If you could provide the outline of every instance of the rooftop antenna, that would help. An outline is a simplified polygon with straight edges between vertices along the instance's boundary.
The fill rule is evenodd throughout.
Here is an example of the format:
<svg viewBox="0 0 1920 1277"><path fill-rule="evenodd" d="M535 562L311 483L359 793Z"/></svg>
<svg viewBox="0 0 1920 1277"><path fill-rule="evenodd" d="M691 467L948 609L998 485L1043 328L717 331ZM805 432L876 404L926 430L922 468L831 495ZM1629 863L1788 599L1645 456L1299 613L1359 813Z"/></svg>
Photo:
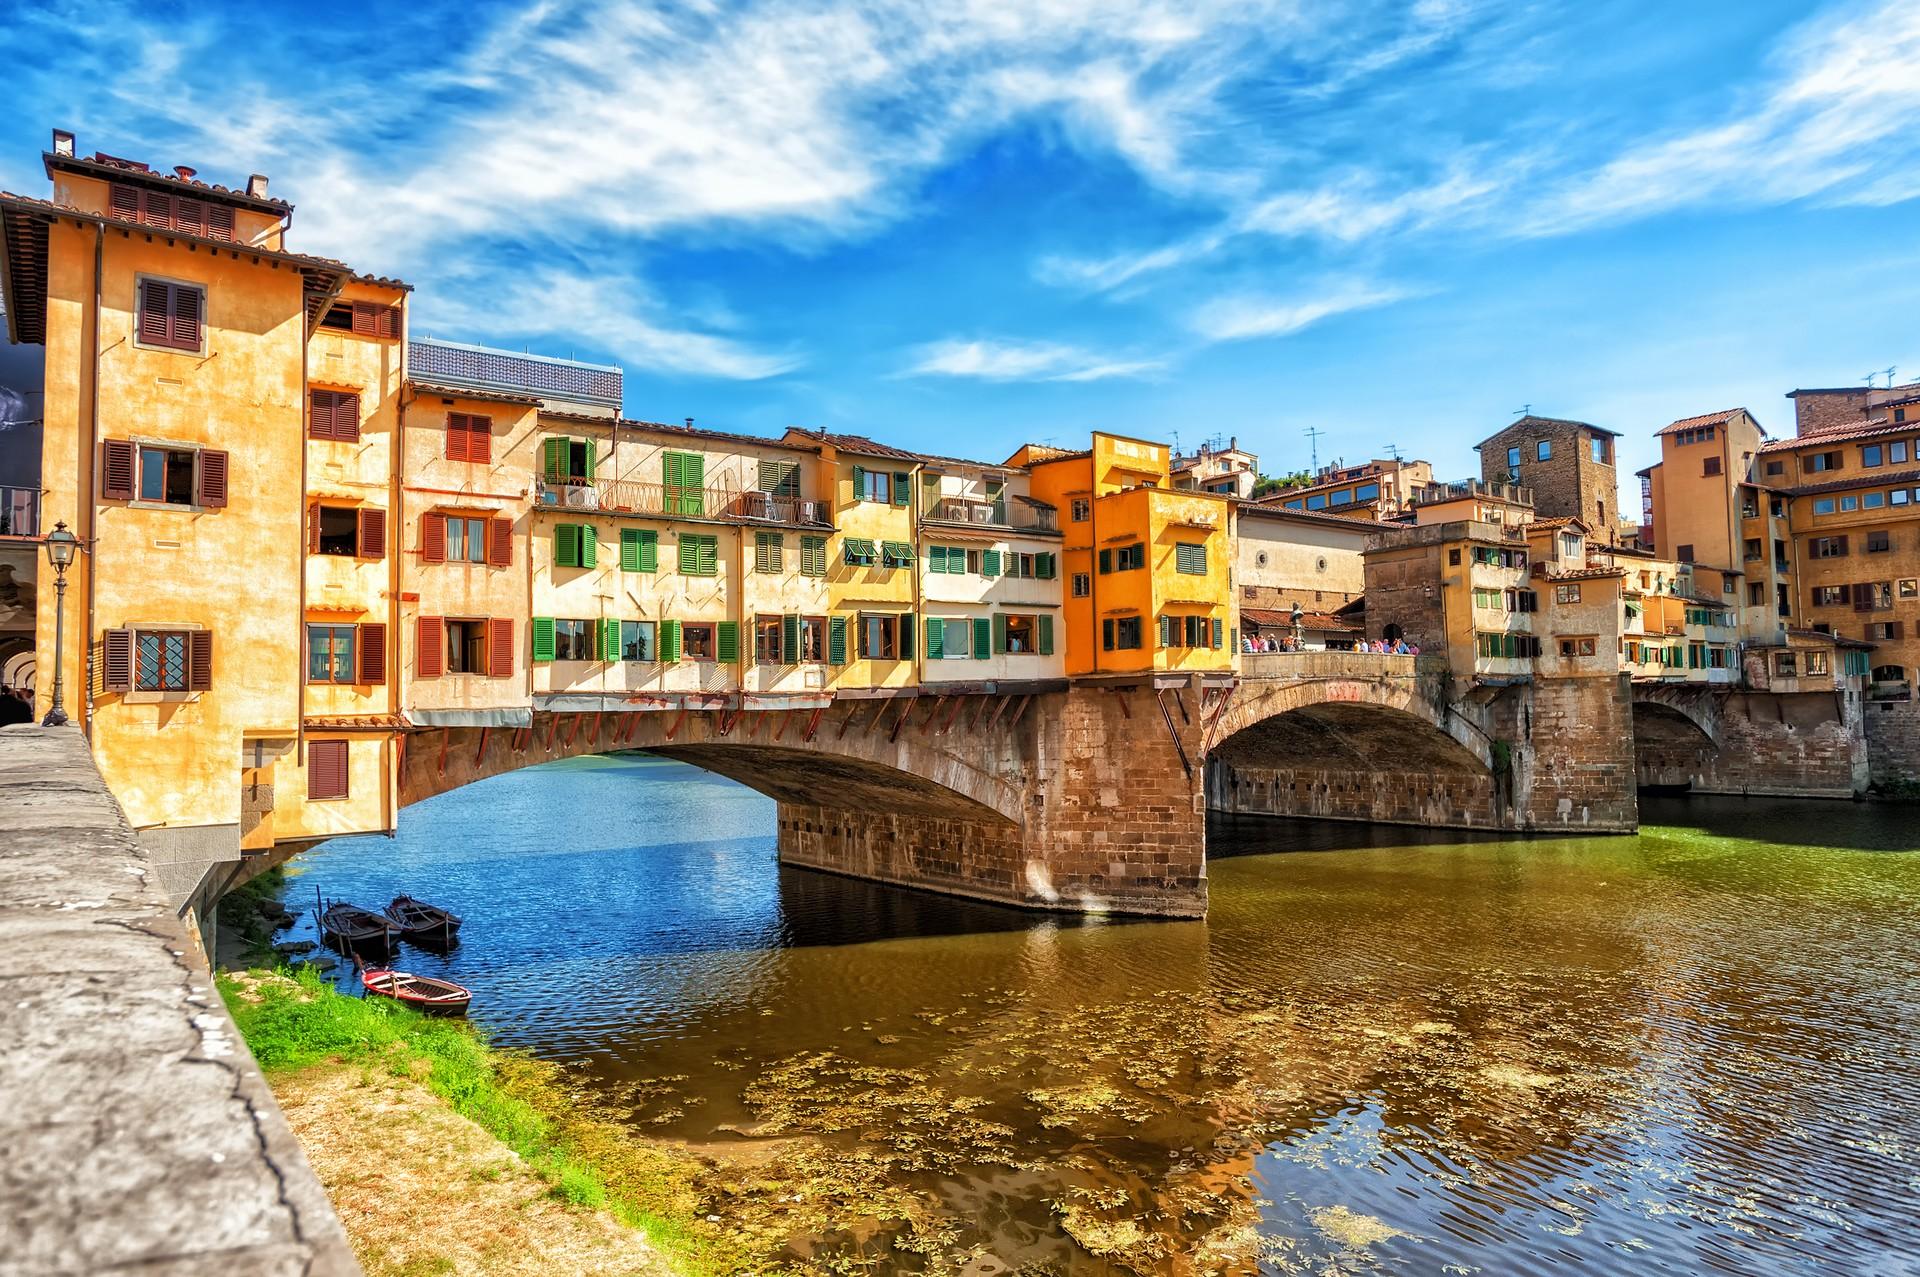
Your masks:
<svg viewBox="0 0 1920 1277"><path fill-rule="evenodd" d="M1516 416L1522 417L1531 415L1531 404L1530 402L1523 405L1522 409L1516 411Z"/></svg>
<svg viewBox="0 0 1920 1277"><path fill-rule="evenodd" d="M1399 445L1391 443L1384 446L1384 451L1396 462L1402 461L1402 452Z"/></svg>
<svg viewBox="0 0 1920 1277"><path fill-rule="evenodd" d="M1865 380L1869 389L1875 388L1875 378L1884 375L1887 379L1887 388L1891 388L1894 382L1894 375L1898 366L1890 366L1883 370L1877 370L1866 374Z"/></svg>
<svg viewBox="0 0 1920 1277"><path fill-rule="evenodd" d="M1310 427L1302 432L1310 441L1310 448L1311 462L1313 471L1318 472L1317 449L1317 439L1325 433L1314 427Z"/></svg>

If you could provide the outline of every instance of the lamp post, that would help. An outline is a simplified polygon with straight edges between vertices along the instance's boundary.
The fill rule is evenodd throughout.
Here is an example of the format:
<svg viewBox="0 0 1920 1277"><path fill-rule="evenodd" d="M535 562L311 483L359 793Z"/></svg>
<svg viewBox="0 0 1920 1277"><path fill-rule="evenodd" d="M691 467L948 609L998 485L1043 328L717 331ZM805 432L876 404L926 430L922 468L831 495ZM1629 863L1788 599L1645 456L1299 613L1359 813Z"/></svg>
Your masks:
<svg viewBox="0 0 1920 1277"><path fill-rule="evenodd" d="M64 597L66 587L65 574L80 546L78 537L61 520L45 539L47 556L56 573L56 640L54 650L54 676L51 705L42 722L43 727L66 726L69 721L63 705Z"/></svg>

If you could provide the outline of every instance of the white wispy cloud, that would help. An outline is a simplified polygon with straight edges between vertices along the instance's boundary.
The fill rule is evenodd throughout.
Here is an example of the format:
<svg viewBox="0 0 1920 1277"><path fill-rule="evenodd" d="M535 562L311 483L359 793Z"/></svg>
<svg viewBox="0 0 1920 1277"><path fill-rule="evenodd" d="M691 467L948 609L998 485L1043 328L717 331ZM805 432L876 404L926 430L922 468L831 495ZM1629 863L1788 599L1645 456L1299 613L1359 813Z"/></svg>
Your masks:
<svg viewBox="0 0 1920 1277"><path fill-rule="evenodd" d="M1282 297L1245 294L1221 297L1206 302L1189 313L1188 326L1209 342L1227 342L1284 336L1304 330L1328 318L1345 313L1382 306L1417 295L1416 289L1365 282L1344 282L1313 294Z"/></svg>
<svg viewBox="0 0 1920 1277"><path fill-rule="evenodd" d="M1055 343L949 339L923 345L914 352L914 361L900 374L906 376L938 376L999 381L1036 381L1081 382L1148 375L1165 367L1164 360L1118 358L1074 346Z"/></svg>

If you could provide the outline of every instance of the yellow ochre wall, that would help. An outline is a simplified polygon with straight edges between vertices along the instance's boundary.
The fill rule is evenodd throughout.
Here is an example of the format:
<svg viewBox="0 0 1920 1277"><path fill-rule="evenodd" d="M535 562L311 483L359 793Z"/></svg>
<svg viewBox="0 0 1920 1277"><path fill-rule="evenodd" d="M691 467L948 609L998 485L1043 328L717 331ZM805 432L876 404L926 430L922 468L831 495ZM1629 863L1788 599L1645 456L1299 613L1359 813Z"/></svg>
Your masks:
<svg viewBox="0 0 1920 1277"><path fill-rule="evenodd" d="M912 496L918 486L917 463L899 459L859 456L831 448L823 459L832 467L834 518L838 534L829 542L828 595L833 613L847 617L849 663L835 670L832 686L841 690L909 686L916 682L924 638L918 613L917 567L912 563L905 567L857 566L844 563L843 538L866 538L878 543L889 540L917 547ZM912 660L876 661L859 658L858 615L861 611L909 614L914 628ZM855 494L855 467L908 476L909 505L899 505L859 500Z"/></svg>

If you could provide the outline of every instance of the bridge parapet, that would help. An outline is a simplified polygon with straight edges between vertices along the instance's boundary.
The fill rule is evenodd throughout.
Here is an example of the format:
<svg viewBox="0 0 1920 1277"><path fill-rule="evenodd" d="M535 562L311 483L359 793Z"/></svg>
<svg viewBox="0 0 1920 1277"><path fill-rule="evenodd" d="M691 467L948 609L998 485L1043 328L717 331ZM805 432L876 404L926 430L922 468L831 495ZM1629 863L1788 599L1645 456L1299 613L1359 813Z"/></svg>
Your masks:
<svg viewBox="0 0 1920 1277"><path fill-rule="evenodd" d="M1283 679L1293 681L1308 679L1345 679L1414 678L1419 657L1409 654L1392 654L1350 651L1304 651L1242 654L1240 675L1243 680Z"/></svg>

